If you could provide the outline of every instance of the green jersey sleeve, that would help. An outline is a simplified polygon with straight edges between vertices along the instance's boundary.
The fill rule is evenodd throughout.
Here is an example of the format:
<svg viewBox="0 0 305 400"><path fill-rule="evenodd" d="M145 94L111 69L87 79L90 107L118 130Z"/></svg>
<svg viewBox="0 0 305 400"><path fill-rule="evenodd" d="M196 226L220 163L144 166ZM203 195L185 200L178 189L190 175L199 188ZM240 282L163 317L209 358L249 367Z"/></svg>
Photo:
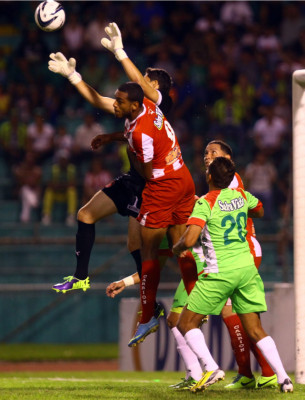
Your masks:
<svg viewBox="0 0 305 400"><path fill-rule="evenodd" d="M209 203L203 198L199 198L196 202L192 213L188 220L187 225L195 224L196 225L200 225L201 227L201 222L206 222L211 214L211 209ZM196 223L196 219L197 221L199 223Z"/></svg>
<svg viewBox="0 0 305 400"><path fill-rule="evenodd" d="M250 210L255 208L258 204L259 200L249 192L245 191L245 194L247 199L248 205L248 209L250 209Z"/></svg>

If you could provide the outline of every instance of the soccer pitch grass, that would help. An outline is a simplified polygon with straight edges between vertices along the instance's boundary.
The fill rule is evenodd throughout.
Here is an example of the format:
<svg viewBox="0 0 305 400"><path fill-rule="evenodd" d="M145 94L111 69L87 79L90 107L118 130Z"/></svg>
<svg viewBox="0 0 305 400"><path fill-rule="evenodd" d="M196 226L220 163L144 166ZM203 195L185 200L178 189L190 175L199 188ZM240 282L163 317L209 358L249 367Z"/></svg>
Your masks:
<svg viewBox="0 0 305 400"><path fill-rule="evenodd" d="M224 388L237 372L227 372L225 380L217 383L210 387L206 391L195 394L186 391L180 392L175 391L167 386L178 382L184 373L179 372L147 372L102 371L98 372L44 372L0 373L0 400L49 400L76 400L103 399L145 400L156 399L160 400L181 399L189 399L205 397L209 399L229 400L233 398L238 400L261 399L281 399L293 396L293 400L300 400L305 398L305 385L294 385L294 393L282 394L278 389L244 390L229 391Z"/></svg>

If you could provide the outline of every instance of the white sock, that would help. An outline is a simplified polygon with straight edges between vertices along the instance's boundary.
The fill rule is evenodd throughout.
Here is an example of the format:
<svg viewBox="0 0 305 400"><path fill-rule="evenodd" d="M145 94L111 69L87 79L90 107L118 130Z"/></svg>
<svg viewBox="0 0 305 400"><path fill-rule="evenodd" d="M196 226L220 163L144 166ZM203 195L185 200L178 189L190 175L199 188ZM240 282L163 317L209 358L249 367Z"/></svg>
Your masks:
<svg viewBox="0 0 305 400"><path fill-rule="evenodd" d="M177 349L184 363L186 371L186 380L191 376L195 380L200 380L202 376L202 370L200 364L196 355L190 348L187 344L184 337L176 327L171 329L171 330L176 342Z"/></svg>
<svg viewBox="0 0 305 400"><path fill-rule="evenodd" d="M283 383L286 378L289 378L284 368L277 349L276 345L274 341L271 336L267 336L262 339L256 343L257 347L259 348L266 359L267 361L275 372L279 383Z"/></svg>
<svg viewBox="0 0 305 400"><path fill-rule="evenodd" d="M209 371L213 371L218 369L219 367L213 358L206 344L203 333L199 328L189 330L184 336L186 342L191 349L197 356L201 364L203 370Z"/></svg>

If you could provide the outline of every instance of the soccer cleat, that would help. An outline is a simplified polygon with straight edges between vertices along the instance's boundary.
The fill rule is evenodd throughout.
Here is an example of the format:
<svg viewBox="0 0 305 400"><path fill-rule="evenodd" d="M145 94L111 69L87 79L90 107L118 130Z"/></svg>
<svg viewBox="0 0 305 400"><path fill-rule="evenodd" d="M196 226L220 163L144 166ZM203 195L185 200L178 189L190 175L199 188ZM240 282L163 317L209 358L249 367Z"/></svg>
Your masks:
<svg viewBox="0 0 305 400"><path fill-rule="evenodd" d="M256 383L256 388L258 389L270 387L272 388L276 388L278 387L277 376L275 373L273 376L267 377L263 376L259 376Z"/></svg>
<svg viewBox="0 0 305 400"><path fill-rule="evenodd" d="M293 386L292 381L288 378L286 378L283 383L280 384L280 388L281 392L285 392L283 393L289 392L293 392Z"/></svg>
<svg viewBox="0 0 305 400"><path fill-rule="evenodd" d="M179 390L187 390L191 388L191 387L197 383L197 381L195 380L190 376L188 379L182 378L182 381L176 384L168 386L172 389Z"/></svg>
<svg viewBox="0 0 305 400"><path fill-rule="evenodd" d="M163 316L164 316L164 309L161 304L157 303L155 305L154 312L154 316L157 320L158 319Z"/></svg>
<svg viewBox="0 0 305 400"><path fill-rule="evenodd" d="M250 378L240 374L238 374L233 380L231 383L225 386L225 389L252 389L256 387L256 382L254 377Z"/></svg>
<svg viewBox="0 0 305 400"><path fill-rule="evenodd" d="M89 277L83 280L78 280L80 279L73 277L75 276L69 276L64 278L64 282L56 284L51 288L57 292L60 292L65 293L72 290L81 289L85 291L90 288L90 284Z"/></svg>
<svg viewBox="0 0 305 400"><path fill-rule="evenodd" d="M148 323L143 324L139 324L136 331L134 335L131 339L128 344L129 347L133 347L142 342L143 342L148 335L158 330L159 326L159 321L153 316Z"/></svg>
<svg viewBox="0 0 305 400"><path fill-rule="evenodd" d="M195 393L199 391L203 391L209 386L217 382L217 381L224 380L225 375L224 371L218 369L214 371L209 371L205 372L200 380L190 388L191 392Z"/></svg>

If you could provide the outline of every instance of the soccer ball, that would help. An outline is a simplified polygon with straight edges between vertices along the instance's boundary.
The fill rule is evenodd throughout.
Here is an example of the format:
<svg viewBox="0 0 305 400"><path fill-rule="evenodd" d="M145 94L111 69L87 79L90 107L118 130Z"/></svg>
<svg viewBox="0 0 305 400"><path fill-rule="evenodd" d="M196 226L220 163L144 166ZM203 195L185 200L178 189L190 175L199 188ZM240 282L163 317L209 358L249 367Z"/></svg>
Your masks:
<svg viewBox="0 0 305 400"><path fill-rule="evenodd" d="M53 31L60 29L63 25L65 21L65 12L61 4L56 1L52 1L48 0L50 1L45 1L39 4L36 8L34 18L35 16L35 21L38 27L43 30L48 32Z"/></svg>

